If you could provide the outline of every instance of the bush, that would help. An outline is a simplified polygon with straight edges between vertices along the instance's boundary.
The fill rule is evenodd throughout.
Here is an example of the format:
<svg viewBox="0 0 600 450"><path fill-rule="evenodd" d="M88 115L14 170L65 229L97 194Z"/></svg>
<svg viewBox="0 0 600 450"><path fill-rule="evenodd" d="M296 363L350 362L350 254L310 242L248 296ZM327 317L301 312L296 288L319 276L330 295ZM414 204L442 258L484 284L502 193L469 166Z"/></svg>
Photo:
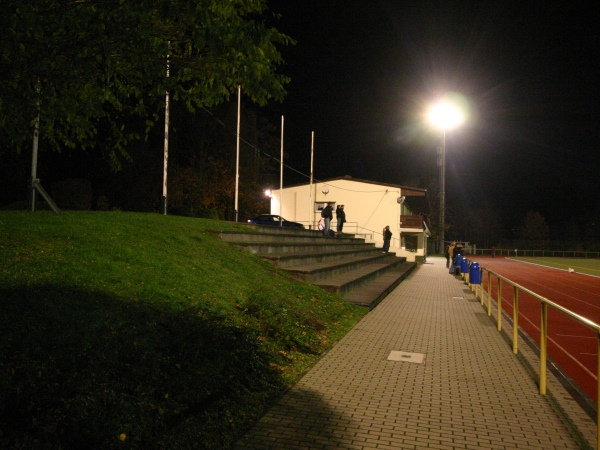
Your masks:
<svg viewBox="0 0 600 450"><path fill-rule="evenodd" d="M91 210L92 202L92 189L90 181L83 179L68 179L52 184L52 197L55 202L61 209L70 210L81 210L86 211Z"/></svg>

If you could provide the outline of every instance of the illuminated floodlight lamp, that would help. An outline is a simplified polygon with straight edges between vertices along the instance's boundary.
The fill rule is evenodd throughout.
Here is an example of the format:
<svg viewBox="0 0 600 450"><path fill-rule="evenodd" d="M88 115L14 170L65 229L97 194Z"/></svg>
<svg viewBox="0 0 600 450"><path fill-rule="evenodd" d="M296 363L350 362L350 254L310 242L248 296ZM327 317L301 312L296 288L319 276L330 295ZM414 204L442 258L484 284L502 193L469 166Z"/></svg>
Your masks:
<svg viewBox="0 0 600 450"><path fill-rule="evenodd" d="M438 103L433 105L429 110L427 116L431 124L440 129L445 130L450 130L463 124L465 120L465 115L461 110L448 101L443 100Z"/></svg>

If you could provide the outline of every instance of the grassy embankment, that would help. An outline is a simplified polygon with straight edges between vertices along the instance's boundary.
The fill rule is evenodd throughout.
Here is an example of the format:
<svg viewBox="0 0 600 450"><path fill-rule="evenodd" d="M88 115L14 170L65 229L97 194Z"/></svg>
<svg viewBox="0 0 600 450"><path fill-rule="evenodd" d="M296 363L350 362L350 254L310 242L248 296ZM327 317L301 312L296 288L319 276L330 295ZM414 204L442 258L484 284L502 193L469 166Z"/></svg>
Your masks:
<svg viewBox="0 0 600 450"><path fill-rule="evenodd" d="M221 241L208 231L236 229L238 224L154 214L67 212L58 215L48 212L4 212L0 216L0 448L227 448L334 342L346 333L366 312L313 286L293 280L260 259Z"/></svg>

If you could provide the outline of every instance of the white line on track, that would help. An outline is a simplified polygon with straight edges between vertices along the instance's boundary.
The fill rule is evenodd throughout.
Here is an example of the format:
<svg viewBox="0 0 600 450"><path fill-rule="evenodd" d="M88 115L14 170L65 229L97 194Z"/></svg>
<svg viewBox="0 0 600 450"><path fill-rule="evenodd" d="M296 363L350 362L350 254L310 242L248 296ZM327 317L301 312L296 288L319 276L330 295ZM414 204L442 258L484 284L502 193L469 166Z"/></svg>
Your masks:
<svg viewBox="0 0 600 450"><path fill-rule="evenodd" d="M556 334L556 336L565 337L575 338L592 339L597 339L597 336L588 336L574 335Z"/></svg>
<svg viewBox="0 0 600 450"><path fill-rule="evenodd" d="M550 266L532 262L515 259L507 257L505 259L512 261L543 267L545 268L559 270L559 271L568 272L568 269L562 269ZM600 276L596 275L593 275L581 272L575 272L580 275L584 275L596 278L600 278Z"/></svg>

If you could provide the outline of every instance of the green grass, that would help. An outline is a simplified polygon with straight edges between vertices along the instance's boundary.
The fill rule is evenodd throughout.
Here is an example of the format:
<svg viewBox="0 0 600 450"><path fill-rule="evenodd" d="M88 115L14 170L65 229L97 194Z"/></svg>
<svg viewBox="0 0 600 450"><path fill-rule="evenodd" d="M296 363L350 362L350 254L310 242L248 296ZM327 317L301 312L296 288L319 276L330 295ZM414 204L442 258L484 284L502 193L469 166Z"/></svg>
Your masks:
<svg viewBox="0 0 600 450"><path fill-rule="evenodd" d="M569 258L547 257L514 257L511 259L532 263L564 270L568 270L570 267L579 273L584 273L589 275L600 276L600 259Z"/></svg>
<svg viewBox="0 0 600 450"><path fill-rule="evenodd" d="M241 224L154 214L87 212L0 212L0 434L0 448L161 448L229 448L303 372L364 315L366 311L308 284L297 282L260 259L221 241L211 231L240 229Z"/></svg>

